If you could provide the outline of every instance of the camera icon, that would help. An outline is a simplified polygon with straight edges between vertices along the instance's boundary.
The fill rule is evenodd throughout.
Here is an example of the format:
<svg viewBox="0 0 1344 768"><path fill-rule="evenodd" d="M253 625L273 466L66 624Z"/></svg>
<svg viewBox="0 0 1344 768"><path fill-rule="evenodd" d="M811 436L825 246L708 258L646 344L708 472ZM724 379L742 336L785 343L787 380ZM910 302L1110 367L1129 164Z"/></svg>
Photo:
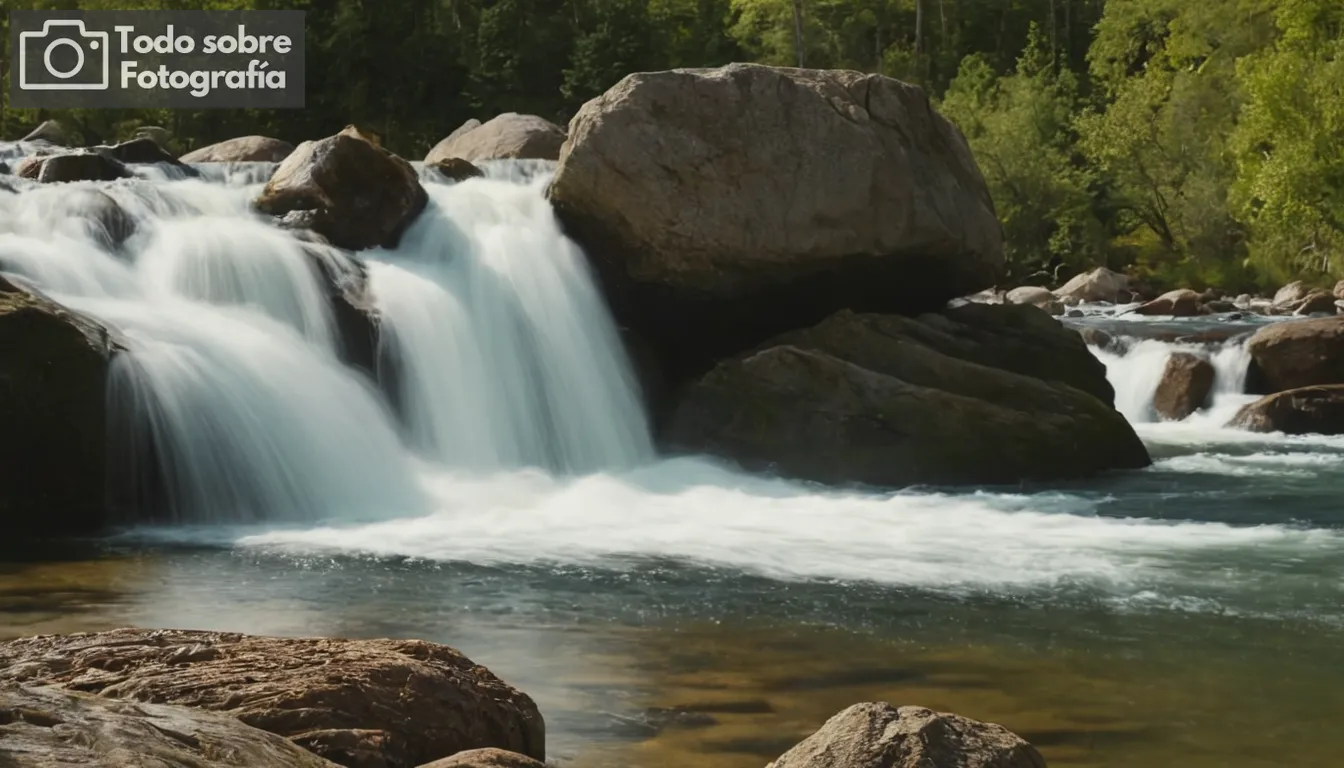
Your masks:
<svg viewBox="0 0 1344 768"><path fill-rule="evenodd" d="M22 31L19 36L19 89L26 90L107 90L109 86L109 36L107 32L88 31L81 19L53 19L44 21L42 31Z"/></svg>

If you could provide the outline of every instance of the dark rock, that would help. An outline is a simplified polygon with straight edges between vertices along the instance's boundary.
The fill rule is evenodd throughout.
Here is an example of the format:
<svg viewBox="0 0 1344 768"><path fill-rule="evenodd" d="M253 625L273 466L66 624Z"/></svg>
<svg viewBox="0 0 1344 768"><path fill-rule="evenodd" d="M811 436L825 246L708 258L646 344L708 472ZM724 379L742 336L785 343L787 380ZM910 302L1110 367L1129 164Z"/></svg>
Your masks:
<svg viewBox="0 0 1344 768"><path fill-rule="evenodd" d="M461 158L451 157L431 163L427 162L426 165L451 181L461 181L471 178L484 177L484 172L470 162Z"/></svg>
<svg viewBox="0 0 1344 768"><path fill-rule="evenodd" d="M1344 315L1324 318L1278 322L1266 326L1255 333L1247 346L1252 359L1247 378L1247 392L1254 394L1271 394L1287 390L1319 385L1344 384Z"/></svg>
<svg viewBox="0 0 1344 768"><path fill-rule="evenodd" d="M6 520L6 536L65 534L93 531L103 523L106 481L107 419L106 390L110 366L120 346L105 327L9 280L0 275L0 400L0 506L0 519Z"/></svg>
<svg viewBox="0 0 1344 768"><path fill-rule="evenodd" d="M1237 306L1232 302L1219 299L1220 300L1208 301L1205 305L1211 312L1220 314L1233 312L1237 310Z"/></svg>
<svg viewBox="0 0 1344 768"><path fill-rule="evenodd" d="M1184 419L1202 407L1212 392L1216 371L1209 359L1185 352L1175 352L1168 359L1162 377L1153 398L1154 408L1161 419L1176 421Z"/></svg>
<svg viewBox="0 0 1344 768"><path fill-rule="evenodd" d="M396 246L402 234L426 205L428 198L411 165L399 157L361 138L349 128L342 133L317 141L304 142L279 166L256 202L257 209L278 217L288 226L312 229L334 245L349 250Z"/></svg>
<svg viewBox="0 0 1344 768"><path fill-rule="evenodd" d="M136 232L137 226L135 219L130 216L115 199L98 189L76 188L65 194L59 202L68 217L82 221L89 236L105 250L112 251L117 249Z"/></svg>
<svg viewBox="0 0 1344 768"><path fill-rule="evenodd" d="M892 487L914 484L1000 483L1078 477L1109 469L1147 466L1146 450L1123 417L1098 397L1062 382L1054 371L1048 381L969 360L969 349L986 362L1010 356L1011 342L998 348L957 338L936 326L956 322L942 315L923 322L903 317L842 312L813 328L788 334L766 343L761 351L723 362L689 389L671 418L667 442L675 449L727 456L752 469L774 469L786 475L830 483L858 482ZM1067 377L1093 365L1101 367L1074 332L1059 328L1082 359L1054 365ZM1111 397L1103 376L1091 386ZM1034 368L1035 360L1017 360L1016 369Z"/></svg>
<svg viewBox="0 0 1344 768"><path fill-rule="evenodd" d="M368 285L367 269L363 263L352 258L343 251L313 243L305 245L305 251L309 256L327 290L341 347L342 359L347 365L362 371L373 380L378 380L379 368L378 360L380 317Z"/></svg>
<svg viewBox="0 0 1344 768"><path fill-rule="evenodd" d="M110 156L96 152L83 151L28 159L21 167L19 175L45 183L88 181L110 181L134 176L123 163Z"/></svg>
<svg viewBox="0 0 1344 768"><path fill-rule="evenodd" d="M470 749L497 747L545 760L544 724L534 702L452 648L423 641L261 637L198 631L124 629L100 633L28 638L0 644L0 681L60 686L106 697L158 704L175 704L231 714L246 724L286 737L316 754L350 768L409 768Z"/></svg>
<svg viewBox="0 0 1344 768"><path fill-rule="evenodd" d="M816 732L784 754L767 768L1047 768L1044 759L1034 747L1002 726L918 707L895 707L884 702L856 704L835 715Z"/></svg>
<svg viewBox="0 0 1344 768"><path fill-rule="evenodd" d="M1313 291L1293 306L1293 314L1300 316L1308 316L1316 314L1327 314L1332 315L1336 314L1335 298L1332 294L1325 291Z"/></svg>
<svg viewBox="0 0 1344 768"><path fill-rule="evenodd" d="M180 176L199 177L199 172L175 158L151 138L143 137L111 146L103 146L92 148L97 152L125 164L147 164L164 165L174 168Z"/></svg>
<svg viewBox="0 0 1344 768"><path fill-rule="evenodd" d="M196 149L180 157L179 160L184 163L246 162L281 162L294 151L294 146L288 142L264 136L250 135L228 140Z"/></svg>
<svg viewBox="0 0 1344 768"><path fill-rule="evenodd" d="M1243 407L1234 418L1230 426L1256 432L1280 432L1293 435L1309 434L1344 435L1344 384L1298 388L1270 395Z"/></svg>
<svg viewBox="0 0 1344 768"><path fill-rule="evenodd" d="M921 89L878 75L733 64L723 68L633 74L583 107L573 121L549 195L568 233L583 246L598 272L617 323L643 337L676 380L696 375L723 357L748 349L778 333L816 323L840 309L913 314L941 309L951 300L994 285L1003 272L1002 232L982 177L960 132L937 113Z"/></svg>
<svg viewBox="0 0 1344 768"><path fill-rule="evenodd" d="M194 768L258 768L337 768L334 764L278 736L245 724L232 717L178 706L124 702L52 688L0 685L0 764L8 768L54 768L58 766L84 766L90 768L165 768L170 765Z"/></svg>

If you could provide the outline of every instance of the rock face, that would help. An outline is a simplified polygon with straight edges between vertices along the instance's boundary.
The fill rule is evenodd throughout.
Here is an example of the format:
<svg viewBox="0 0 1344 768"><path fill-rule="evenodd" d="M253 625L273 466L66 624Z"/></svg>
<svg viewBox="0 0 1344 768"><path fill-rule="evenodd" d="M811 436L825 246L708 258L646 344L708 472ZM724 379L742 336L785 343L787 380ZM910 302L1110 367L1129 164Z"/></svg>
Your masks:
<svg viewBox="0 0 1344 768"><path fill-rule="evenodd" d="M1234 418L1230 426L1256 432L1280 432L1293 435L1308 434L1344 435L1344 384L1293 389L1268 396L1243 407Z"/></svg>
<svg viewBox="0 0 1344 768"><path fill-rule="evenodd" d="M182 156L178 159L184 163L246 162L281 162L294 151L294 145L281 140L257 135L249 135L228 140L196 149Z"/></svg>
<svg viewBox="0 0 1344 768"><path fill-rule="evenodd" d="M0 519L5 520L6 536L83 532L98 527L102 521L106 481L106 384L111 361L120 347L104 327L0 277L0 436Z"/></svg>
<svg viewBox="0 0 1344 768"><path fill-rule="evenodd" d="M496 159L531 159L558 160L565 137L564 129L540 117L515 113L504 113L486 122L472 126L470 121L439 142L426 156L424 162L429 165L451 158L459 158L474 162Z"/></svg>
<svg viewBox="0 0 1344 768"><path fill-rule="evenodd" d="M838 310L915 313L939 309L955 297L970 295L995 283L1003 268L1002 232L982 177L961 134L934 110L921 89L878 75L733 64L719 69L632 74L576 114L549 195L569 234L580 242L595 265L618 323L653 347L672 370L703 369L713 360L747 349L777 333L815 323Z"/></svg>
<svg viewBox="0 0 1344 768"><path fill-rule="evenodd" d="M1047 768L1044 759L1034 747L1002 726L913 706L898 708L883 702L856 704L835 715L815 733L787 752L767 768Z"/></svg>
<svg viewBox="0 0 1344 768"><path fill-rule="evenodd" d="M1260 329L1251 339L1247 346L1252 358L1247 378L1247 391L1254 394L1269 394L1313 385L1344 384L1344 315L1310 320L1277 322Z"/></svg>
<svg viewBox="0 0 1344 768"><path fill-rule="evenodd" d="M994 330L958 321L963 309L996 310L992 306L972 305L918 320L897 316L841 312L815 327L777 337L754 352L721 363L689 388L671 416L666 439L672 448L727 456L752 469L772 469L785 475L830 483L858 482L891 487L919 484L1004 483L1085 476L1105 469L1143 467L1150 462L1145 449L1125 419L1109 405L1112 394L1102 366L1086 349L1080 337L1034 308L1016 307L1055 325L1058 336L1049 347L1069 350L1070 362L1015 353L1010 335L996 340ZM1048 381L1028 374L1039 369L1053 372Z"/></svg>
<svg viewBox="0 0 1344 768"><path fill-rule="evenodd" d="M1053 293L1062 300L1072 299L1081 302L1099 302L1124 303L1130 298L1129 279L1126 275L1115 272L1104 267L1100 267L1089 272L1076 275Z"/></svg>
<svg viewBox="0 0 1344 768"><path fill-rule="evenodd" d="M1199 294L1190 289L1178 289L1164 294L1132 310L1135 314L1148 315L1157 315L1183 317L1192 316L1200 314L1201 298Z"/></svg>
<svg viewBox="0 0 1344 768"><path fill-rule="evenodd" d="M1064 305L1052 292L1045 288L1032 286L1023 286L1009 291L1005 298L1008 303L1034 306L1043 309L1048 313L1056 316L1064 314Z"/></svg>
<svg viewBox="0 0 1344 768"><path fill-rule="evenodd" d="M533 701L451 648L421 641L266 638L213 632L126 629L100 633L28 638L0 644L0 682L53 685L108 697L152 703L176 704L231 714L246 724L280 735L333 762L353 768L409 768L469 749L495 746L544 760L544 723Z"/></svg>
<svg viewBox="0 0 1344 768"><path fill-rule="evenodd" d="M1182 420L1201 408L1211 394L1217 371L1208 359L1187 352L1176 352L1169 357L1153 399L1154 408L1161 419L1177 421Z"/></svg>
<svg viewBox="0 0 1344 768"><path fill-rule="evenodd" d="M336 768L336 765L276 735L246 725L231 717L177 706L132 703L48 688L0 685L0 764L9 768L52 768L56 766L87 766L95 768L165 768L170 765L194 768L222 768L226 766L281 768Z"/></svg>
<svg viewBox="0 0 1344 768"><path fill-rule="evenodd" d="M304 142L277 168L255 204L259 210L280 217L284 225L313 230L338 247L357 250L380 246L395 247L403 233L425 206L428 198L411 165L401 158L360 138L348 129L342 133L321 140Z"/></svg>
<svg viewBox="0 0 1344 768"><path fill-rule="evenodd" d="M486 749L470 750L424 765L419 768L545 768L545 764L524 755L497 749L488 748Z"/></svg>

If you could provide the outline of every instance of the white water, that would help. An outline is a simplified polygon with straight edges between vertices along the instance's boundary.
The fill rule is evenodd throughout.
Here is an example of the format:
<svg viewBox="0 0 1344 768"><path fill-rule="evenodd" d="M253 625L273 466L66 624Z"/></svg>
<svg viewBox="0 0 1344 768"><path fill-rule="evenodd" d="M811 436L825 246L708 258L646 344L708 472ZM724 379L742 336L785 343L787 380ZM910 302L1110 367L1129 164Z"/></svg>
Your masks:
<svg viewBox="0 0 1344 768"><path fill-rule="evenodd" d="M1188 419L1203 424L1224 424L1232 418L1240 407L1252 399L1242 394L1250 358L1243 341L1229 341L1211 350L1196 344L1177 344L1147 338L1132 344L1124 354L1093 348L1093 353L1107 366L1107 375L1116 392L1116 408L1135 426L1159 421L1153 406L1153 399L1168 360L1175 352L1184 352L1206 358L1213 364L1215 371L1214 388L1209 400L1201 410Z"/></svg>
<svg viewBox="0 0 1344 768"><path fill-rule="evenodd" d="M156 177L97 185L137 219L138 232L119 254L102 251L96 235L62 199L91 185L65 185L0 196L0 270L19 273L73 307L97 316L125 335L131 352L119 358L110 395L125 407L113 433L128 444L158 443L158 470L169 476L169 504L180 520L209 524L240 546L296 552L350 552L496 565L559 564L620 569L633 560L668 559L786 579L840 579L959 591L1088 584L1130 595L1174 595L1209 569L1181 566L1191 558L1339 559L1344 543L1333 530L1181 520L1181 509L1138 507L1129 518L1103 516L1118 500L1099 493L839 493L804 484L747 476L698 460L656 461L617 337L576 248L561 236L533 169L488 168L491 177L450 186L430 183L431 204L396 250L363 253L383 325L383 362L395 369L405 427L365 378L340 363L325 295L310 258L344 258L328 252L314 254L251 214L246 207L269 165L209 169L204 179L167 181ZM1344 451L1344 444L1250 435L1221 427L1238 401L1245 352L1229 347L1214 354L1218 390L1209 411L1177 424L1148 424L1152 391L1173 345L1143 342L1123 358L1104 356L1122 409L1155 447L1182 446L1186 455L1164 458L1136 479L1265 473L1292 480L1334 467L1327 460L1270 458ZM1228 453L1241 440L1265 459ZM1221 571L1227 585L1260 578ZM238 523L262 523L262 529L236 534Z"/></svg>

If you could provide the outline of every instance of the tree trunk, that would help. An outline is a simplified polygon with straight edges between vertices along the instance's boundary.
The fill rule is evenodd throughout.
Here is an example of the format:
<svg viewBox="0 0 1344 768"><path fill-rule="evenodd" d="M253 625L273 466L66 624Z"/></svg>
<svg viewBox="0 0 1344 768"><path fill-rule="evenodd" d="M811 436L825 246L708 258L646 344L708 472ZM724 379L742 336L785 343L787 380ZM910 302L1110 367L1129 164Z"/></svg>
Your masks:
<svg viewBox="0 0 1344 768"><path fill-rule="evenodd" d="M795 42L797 57L797 64L800 69L806 67L802 0L793 0L793 6Z"/></svg>
<svg viewBox="0 0 1344 768"><path fill-rule="evenodd" d="M923 0L916 0L915 40L914 43L914 51L917 57L923 52L923 43L922 39L923 23Z"/></svg>

